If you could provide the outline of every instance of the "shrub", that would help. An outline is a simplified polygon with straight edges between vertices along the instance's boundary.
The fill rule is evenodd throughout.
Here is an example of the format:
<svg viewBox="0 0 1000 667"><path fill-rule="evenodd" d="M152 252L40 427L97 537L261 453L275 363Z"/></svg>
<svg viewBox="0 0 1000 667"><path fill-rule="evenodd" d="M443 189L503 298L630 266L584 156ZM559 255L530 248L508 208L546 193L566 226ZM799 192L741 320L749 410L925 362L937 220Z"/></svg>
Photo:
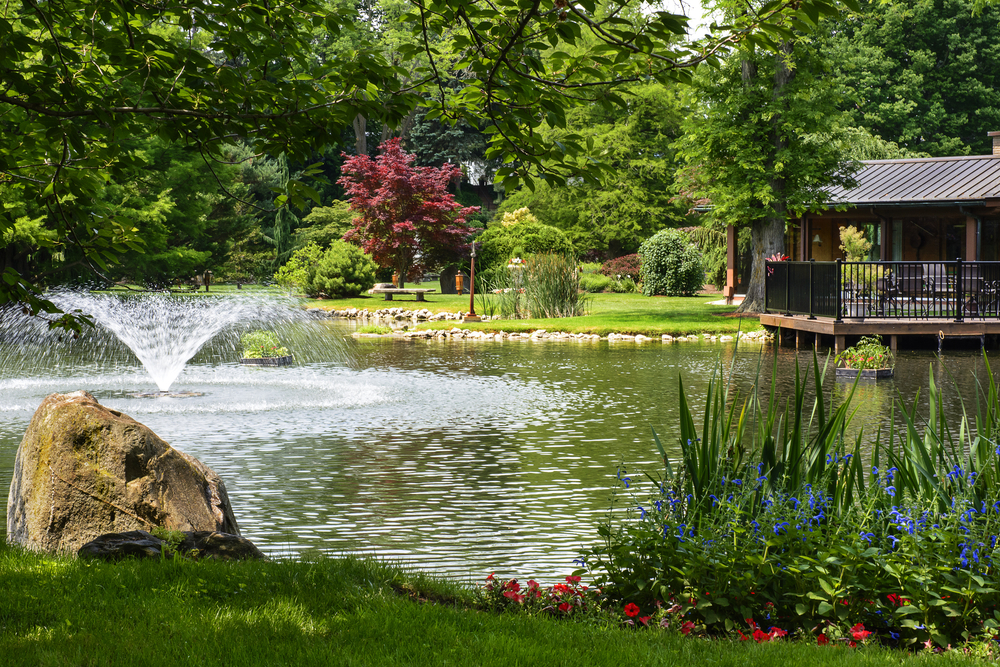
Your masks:
<svg viewBox="0 0 1000 667"><path fill-rule="evenodd" d="M589 293L595 293L602 292L609 288L612 282L612 278L596 273L584 273L579 276L580 288Z"/></svg>
<svg viewBox="0 0 1000 667"><path fill-rule="evenodd" d="M286 264L279 268L273 277L278 284L287 289L305 291L310 283L310 272L316 265L323 253L322 247L315 243L310 243L294 252Z"/></svg>
<svg viewBox="0 0 1000 667"><path fill-rule="evenodd" d="M642 291L640 285L636 283L634 279L628 275L620 275L611 279L610 287L612 292L617 293L639 293Z"/></svg>
<svg viewBox="0 0 1000 667"><path fill-rule="evenodd" d="M377 266L360 248L343 241L333 241L328 249L324 250L313 242L294 252L289 261L274 274L274 279L278 284L290 289L297 289L311 297L323 295L332 298L356 296L375 283Z"/></svg>
<svg viewBox="0 0 1000 667"><path fill-rule="evenodd" d="M573 256L575 252L574 246L562 230L539 222L532 217L524 218L510 225L493 224L478 237L477 259L477 272L489 273L499 273L511 258L518 256L526 259L538 253L553 253Z"/></svg>
<svg viewBox="0 0 1000 667"><path fill-rule="evenodd" d="M602 264L598 262L582 262L579 266L579 272L582 274L597 274L601 272Z"/></svg>
<svg viewBox="0 0 1000 667"><path fill-rule="evenodd" d="M647 295L691 296L701 289L706 279L701 254L684 233L674 229L665 229L645 241L639 251L642 261L640 276L643 284L643 293Z"/></svg>
<svg viewBox="0 0 1000 667"><path fill-rule="evenodd" d="M603 263L601 267L600 272L605 275L613 278L617 276L630 276L634 279L639 277L641 269L641 258L637 253L628 255L609 260Z"/></svg>
<svg viewBox="0 0 1000 667"><path fill-rule="evenodd" d="M256 330L242 335L240 340L243 347L242 357L247 359L254 358L267 358L288 356L290 351L285 347L281 346L280 342L276 335L272 332L260 330Z"/></svg>
<svg viewBox="0 0 1000 667"><path fill-rule="evenodd" d="M313 273L311 283L305 292L310 296L325 295L329 298L355 297L375 283L376 267L373 261L358 247L343 241L334 241L318 262Z"/></svg>

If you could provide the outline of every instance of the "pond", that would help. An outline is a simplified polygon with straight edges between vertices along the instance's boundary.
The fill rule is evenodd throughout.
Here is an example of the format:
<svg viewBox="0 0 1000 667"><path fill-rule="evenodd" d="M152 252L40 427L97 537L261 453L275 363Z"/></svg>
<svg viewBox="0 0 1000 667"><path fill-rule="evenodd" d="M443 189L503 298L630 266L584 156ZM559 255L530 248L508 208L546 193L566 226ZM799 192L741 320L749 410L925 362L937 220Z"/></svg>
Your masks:
<svg viewBox="0 0 1000 667"><path fill-rule="evenodd" d="M597 540L597 526L608 516L610 491L619 464L625 462L634 481L660 470L650 430L655 427L665 445L676 448L679 374L693 403L701 405L709 377L720 360L733 370L734 384L746 392L761 374L768 384L777 352L780 395L790 394L796 357L811 364L811 355L773 346L742 345L733 364L735 345L714 343L648 344L596 342L352 339L352 324L327 319L280 324L279 331L297 357L295 366L279 368L240 367L229 337L215 338L186 365L172 389L203 394L185 398L136 398L129 395L154 388L144 369L124 347L96 358L88 344L51 345L43 356L35 346L0 341L0 488L8 489L15 452L32 414L46 394L82 389L150 427L167 442L207 463L225 479L243 534L273 556L293 556L311 552L371 554L443 576L477 581L490 572L554 581L571 572L579 551ZM968 399L985 370L979 352L948 352L943 363L927 351L900 353L895 380L859 387L859 423L869 432L885 422L897 392L908 401L926 384L930 366L938 377L951 373ZM825 389L842 398L851 386L834 381L830 371ZM949 387L946 414L959 414L958 391Z"/></svg>

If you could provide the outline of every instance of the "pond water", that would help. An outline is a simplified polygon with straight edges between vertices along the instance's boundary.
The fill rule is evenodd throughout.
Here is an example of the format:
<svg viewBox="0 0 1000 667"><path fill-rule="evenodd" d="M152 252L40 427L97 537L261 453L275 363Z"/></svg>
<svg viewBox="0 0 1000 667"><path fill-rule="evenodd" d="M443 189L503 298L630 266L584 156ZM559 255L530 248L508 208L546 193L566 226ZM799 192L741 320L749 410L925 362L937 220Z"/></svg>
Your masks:
<svg viewBox="0 0 1000 667"><path fill-rule="evenodd" d="M659 471L649 427L656 429L665 445L676 447L679 374L693 403L701 405L708 380L720 360L733 370L733 383L746 391L762 371L768 383L777 353L780 395L787 395L794 379L795 350L756 345L736 345L710 343L506 342L351 339L352 324L325 320L283 323L278 330L297 357L292 368L240 367L229 338L213 340L186 365L171 390L203 393L189 398L133 398L130 394L156 389L143 368L124 347L95 360L93 344L49 345L43 355L36 346L0 342L0 488L8 489L15 451L35 409L47 394L84 389L104 404L145 423L170 444L203 460L225 479L243 534L273 556L292 556L312 551L374 555L449 577L477 581L490 572L553 581L569 573L581 549L595 542L599 523L608 515L610 490L619 464L625 461L634 480L640 470ZM931 366L937 377L951 373L967 398L974 395L975 377L985 375L981 355L971 352L948 352L943 363L927 351L900 353L895 380L859 387L859 422L868 432L884 422L897 392L908 401L926 384ZM850 386L834 381L830 372L825 388L841 398ZM957 415L959 390L948 388L947 414ZM811 354L799 353L798 358L811 364Z"/></svg>

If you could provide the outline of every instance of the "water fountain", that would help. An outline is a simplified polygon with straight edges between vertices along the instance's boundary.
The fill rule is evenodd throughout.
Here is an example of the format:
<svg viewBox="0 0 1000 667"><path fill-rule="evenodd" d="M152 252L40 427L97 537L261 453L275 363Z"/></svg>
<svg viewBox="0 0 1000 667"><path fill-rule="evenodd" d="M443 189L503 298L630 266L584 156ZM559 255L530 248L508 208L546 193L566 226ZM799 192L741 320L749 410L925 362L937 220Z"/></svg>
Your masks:
<svg viewBox="0 0 1000 667"><path fill-rule="evenodd" d="M0 329L8 341L38 347L38 354L49 355L53 347L66 345L84 349L99 360L113 360L120 355L116 343L124 344L141 363L158 388L157 392L142 391L133 393L134 397L192 397L201 393L188 391L169 391L189 360L210 341L220 335L235 349L239 333L252 324L269 327L301 320L307 317L291 300L248 295L230 296L174 296L157 293L114 295L65 290L51 294L51 300L66 312L78 312L90 316L96 324L96 330L85 329L79 342L64 339L62 332L48 330L44 322L10 310L0 317Z"/></svg>

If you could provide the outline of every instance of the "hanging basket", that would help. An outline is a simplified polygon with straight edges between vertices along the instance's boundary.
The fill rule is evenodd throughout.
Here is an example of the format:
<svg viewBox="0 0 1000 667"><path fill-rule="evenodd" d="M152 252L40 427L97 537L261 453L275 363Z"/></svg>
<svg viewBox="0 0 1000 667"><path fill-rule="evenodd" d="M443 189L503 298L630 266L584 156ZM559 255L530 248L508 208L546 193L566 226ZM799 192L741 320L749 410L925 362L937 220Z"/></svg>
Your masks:
<svg viewBox="0 0 1000 667"><path fill-rule="evenodd" d="M244 365L267 366L284 366L291 365L293 360L293 355L286 355L288 356L276 357L248 358L241 358L240 363Z"/></svg>

